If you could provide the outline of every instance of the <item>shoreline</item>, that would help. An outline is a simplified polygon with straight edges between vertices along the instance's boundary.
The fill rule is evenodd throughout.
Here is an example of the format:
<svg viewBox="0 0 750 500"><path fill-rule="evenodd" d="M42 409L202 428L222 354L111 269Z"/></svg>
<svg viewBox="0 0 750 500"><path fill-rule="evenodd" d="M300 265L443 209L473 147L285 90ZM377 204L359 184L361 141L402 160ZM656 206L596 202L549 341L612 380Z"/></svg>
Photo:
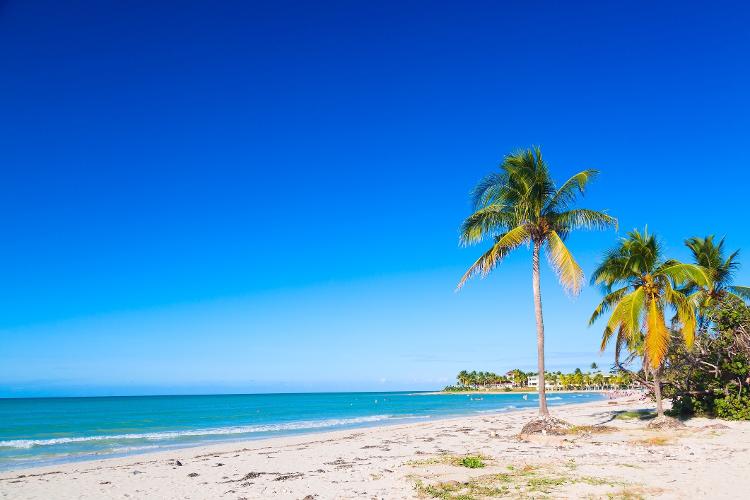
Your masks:
<svg viewBox="0 0 750 500"><path fill-rule="evenodd" d="M200 435L200 431L226 437L180 442L162 441L156 438L148 443L130 444L122 443L120 447L83 454L58 456L40 454L17 459L20 463L4 462L0 467L0 473L31 470L41 467L56 467L71 463L81 463L118 458L136 457L161 452L177 452L194 448L264 440L294 436L315 435L328 432L361 430L475 416L480 415L489 415L528 410L537 407L534 399L525 401L512 402L503 407L479 410L465 406L457 406L454 412L442 413L425 413L362 415L350 418L338 417L331 417L327 420L303 422L311 425L307 427L296 427L292 425L300 422L289 422L289 429L280 429L252 434L237 435L215 432L223 428L207 428L183 429L183 431ZM578 394L586 396L584 403L571 398L559 403L560 397L550 396L550 408L594 402L592 396L603 397L601 391L568 391L568 394ZM451 393L402 391L407 396L441 396ZM91 436L92 440L107 438L119 438L127 435L114 433L118 435ZM503 392L496 394L519 398L519 392ZM273 422L262 424L248 424L249 427L274 426ZM23 448L33 446L37 440L30 440ZM39 438L38 441L53 441L57 438ZM69 439L78 440L87 437L78 435ZM336 423L328 425L312 425L327 423L329 419ZM170 430L163 430L164 434L169 434ZM389 394L383 393L361 393L365 394ZM342 424L342 420L352 420ZM153 431L142 431L149 434Z"/></svg>
<svg viewBox="0 0 750 500"><path fill-rule="evenodd" d="M529 441L520 440L517 433L536 410L522 409L401 424L342 430L214 444L4 472L0 473L0 498L48 498L51 490L57 498L290 498L428 498L440 488L468 486L502 476L513 492L547 494L557 497L678 498L694 497L731 498L750 487L745 464L750 461L750 422L723 422L692 418L684 430L667 432L647 430L645 420L621 419L617 416L653 408L653 404L629 398L554 406L551 413L584 429L602 429L602 433L589 430L567 436L539 436ZM458 465L455 459L469 455L482 456L486 467L471 469ZM543 483L545 490L533 490Z"/></svg>
<svg viewBox="0 0 750 500"><path fill-rule="evenodd" d="M380 423L340 429L312 429L305 432L264 437L236 439L209 443L188 445L150 451L98 458L86 458L45 465L32 465L14 469L0 470L0 485L9 475L16 474L30 476L58 471L69 468L86 470L88 465L95 467L112 465L119 466L121 462L163 459L167 456L186 455L196 452L200 455L209 455L217 453L226 453L226 449L240 447L285 445L287 440L318 438L324 439L341 437L359 431L372 431L384 429L406 430L429 423L460 423L467 419L483 418L516 414L527 414L530 419L536 412L536 408L506 408L488 413L426 417L419 421L404 423ZM572 403L561 405L550 405L550 413L555 414L555 409L606 404L608 400L590 402Z"/></svg>

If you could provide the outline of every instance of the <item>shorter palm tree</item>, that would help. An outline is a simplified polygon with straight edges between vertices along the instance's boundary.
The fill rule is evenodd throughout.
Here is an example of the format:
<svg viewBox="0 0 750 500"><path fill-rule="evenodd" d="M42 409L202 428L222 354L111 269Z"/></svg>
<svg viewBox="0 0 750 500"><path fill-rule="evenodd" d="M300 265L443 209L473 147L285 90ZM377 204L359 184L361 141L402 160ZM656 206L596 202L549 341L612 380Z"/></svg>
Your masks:
<svg viewBox="0 0 750 500"><path fill-rule="evenodd" d="M606 293L602 301L593 313L589 324L593 324L598 318L610 311L610 317L602 335L602 350L614 336L619 349L622 345L638 350L643 359L644 369L653 375L653 388L656 399L658 416L663 416L663 406L661 396L660 371L667 352L671 336L666 316L670 311L674 312L673 328L681 333L687 347L692 346L696 327L695 297L686 294L678 288L689 283L707 287L709 280L706 272L701 266L664 258L662 248L654 236L634 230L615 248L609 251L592 276L592 283L601 285Z"/></svg>

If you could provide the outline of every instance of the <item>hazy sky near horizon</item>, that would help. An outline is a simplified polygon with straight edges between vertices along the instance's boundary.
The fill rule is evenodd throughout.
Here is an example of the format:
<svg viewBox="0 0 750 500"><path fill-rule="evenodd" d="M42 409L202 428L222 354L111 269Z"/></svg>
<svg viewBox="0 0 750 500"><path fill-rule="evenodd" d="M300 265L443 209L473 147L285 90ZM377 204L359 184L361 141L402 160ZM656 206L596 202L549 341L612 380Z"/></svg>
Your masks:
<svg viewBox="0 0 750 500"><path fill-rule="evenodd" d="M455 283L484 247L459 248L457 228L469 211L468 191L512 150L538 143L559 182L585 167L603 172L580 205L608 211L620 219L621 232L646 225L661 237L671 257L688 258L682 242L693 234L726 236L728 249L750 249L746 220L750 123L749 12L742 2L533 2L149 2L8 0L0 3L0 170L0 396L323 390L432 389L449 383L460 369L503 371L536 366L529 251L519 251L491 276L454 293ZM550 370L611 364L611 354L598 355L600 329L585 326L600 293L589 287L576 300L566 297L547 268L542 279ZM572 234L569 245L588 275L617 233ZM737 282L750 284L750 254L745 253Z"/></svg>

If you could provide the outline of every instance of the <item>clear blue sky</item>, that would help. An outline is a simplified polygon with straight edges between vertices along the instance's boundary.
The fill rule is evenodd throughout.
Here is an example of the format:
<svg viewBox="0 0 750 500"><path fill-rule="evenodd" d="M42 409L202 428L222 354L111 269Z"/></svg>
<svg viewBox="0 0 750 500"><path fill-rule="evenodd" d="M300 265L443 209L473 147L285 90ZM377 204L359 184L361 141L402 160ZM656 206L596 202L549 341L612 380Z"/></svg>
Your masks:
<svg viewBox="0 0 750 500"><path fill-rule="evenodd" d="M534 369L535 355L529 253L510 258L495 275L454 294L455 282L483 248L459 249L456 229L469 210L468 191L511 150L540 144L559 181L586 167L603 171L583 203L590 208L609 209L624 230L645 225L661 235L672 257L687 258L682 241L691 235L726 234L729 248L750 248L747 215L750 113L749 14L742 2L694 5L690 2L284 2L152 2L8 0L0 4L0 235L0 395L74 394L435 388L448 383L459 369ZM597 353L599 330L585 326L599 293L588 287L577 300L567 299L548 271L543 277L549 367L554 370L612 361ZM613 232L574 234L568 243L587 272L618 235ZM750 253L746 253L738 281L750 282Z"/></svg>

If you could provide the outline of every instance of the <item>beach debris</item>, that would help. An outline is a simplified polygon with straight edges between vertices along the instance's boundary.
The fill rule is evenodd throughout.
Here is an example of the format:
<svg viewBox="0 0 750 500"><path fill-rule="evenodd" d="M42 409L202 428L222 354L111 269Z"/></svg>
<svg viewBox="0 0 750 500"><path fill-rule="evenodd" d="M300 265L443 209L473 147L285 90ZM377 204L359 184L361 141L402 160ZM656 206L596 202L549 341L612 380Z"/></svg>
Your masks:
<svg viewBox="0 0 750 500"><path fill-rule="evenodd" d="M267 474L264 472L250 472L241 478L237 480L229 481L230 482L235 482L246 481L252 479L254 479L264 474Z"/></svg>
<svg viewBox="0 0 750 500"><path fill-rule="evenodd" d="M315 500L315 495L307 495L301 500Z"/></svg>
<svg viewBox="0 0 750 500"><path fill-rule="evenodd" d="M183 466L182 462L179 460L175 460L175 462L174 462L176 466Z"/></svg>
<svg viewBox="0 0 750 500"><path fill-rule="evenodd" d="M299 472L296 472L292 473L282 474L273 479L275 480L273 481L284 481L292 479L296 479L304 477L304 474L303 474Z"/></svg>
<svg viewBox="0 0 750 500"><path fill-rule="evenodd" d="M601 424L595 425L574 425L568 430L568 434L581 435L587 435L609 433L619 430L615 427L609 426Z"/></svg>
<svg viewBox="0 0 750 500"><path fill-rule="evenodd" d="M712 424L704 426L703 429L708 429L723 430L730 429L730 427L724 424L720 423L714 423L716 424Z"/></svg>
<svg viewBox="0 0 750 500"><path fill-rule="evenodd" d="M548 415L546 416L537 418L525 424L520 433L522 436L531 434L554 435L563 435L568 434L569 430L573 427L572 424L560 419Z"/></svg>
<svg viewBox="0 0 750 500"><path fill-rule="evenodd" d="M195 472L192 472L188 474L188 477L195 477L199 476L199 474Z"/></svg>
<svg viewBox="0 0 750 500"><path fill-rule="evenodd" d="M655 429L659 430L664 429L678 429L686 427L684 423L679 420L672 417L664 416L659 416L650 421L647 427L650 429Z"/></svg>

